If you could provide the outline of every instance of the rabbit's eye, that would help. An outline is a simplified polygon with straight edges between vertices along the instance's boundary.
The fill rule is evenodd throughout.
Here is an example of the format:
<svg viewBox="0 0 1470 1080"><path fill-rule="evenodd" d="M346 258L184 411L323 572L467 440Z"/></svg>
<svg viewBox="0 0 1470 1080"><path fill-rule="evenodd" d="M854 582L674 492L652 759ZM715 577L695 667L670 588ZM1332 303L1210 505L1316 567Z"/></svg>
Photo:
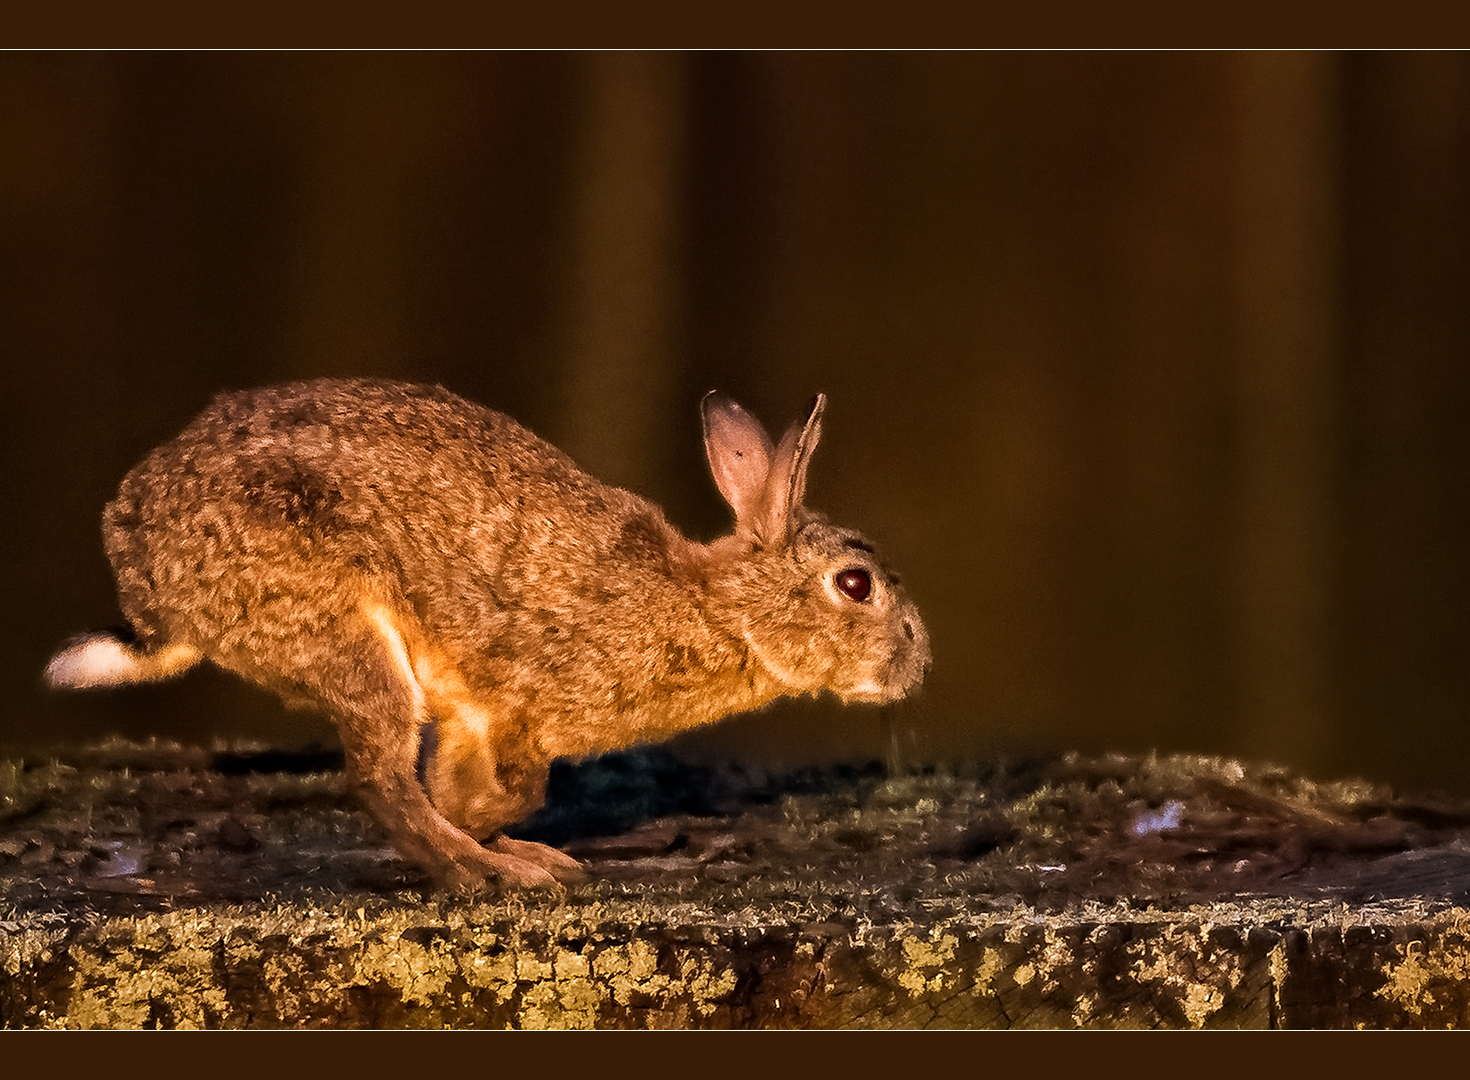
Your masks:
<svg viewBox="0 0 1470 1080"><path fill-rule="evenodd" d="M868 599L871 593L872 587L871 577L867 571L859 568L850 568L837 574L834 580L837 589L850 599L856 602L862 602Z"/></svg>

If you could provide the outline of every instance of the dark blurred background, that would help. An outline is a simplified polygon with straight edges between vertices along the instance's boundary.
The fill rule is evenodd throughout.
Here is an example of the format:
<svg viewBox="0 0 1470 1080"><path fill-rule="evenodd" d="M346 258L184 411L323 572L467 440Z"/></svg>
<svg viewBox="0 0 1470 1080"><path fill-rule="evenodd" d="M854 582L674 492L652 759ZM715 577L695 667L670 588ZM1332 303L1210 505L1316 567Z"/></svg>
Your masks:
<svg viewBox="0 0 1470 1080"><path fill-rule="evenodd" d="M327 725L207 671L166 686L85 695L44 693L38 671L69 632L117 620L97 519L124 471L222 389L315 374L365 373L435 381L517 416L603 478L648 494L701 539L727 525L699 449L697 398L718 385L780 427L820 388L832 399L809 501L880 540L927 616L936 666L920 700L892 711L800 701L680 739L682 752L775 765L884 755L931 762L1078 749L1218 752L1425 790L1470 791L1470 499L1470 54L1286 53L13 53L0 55L0 350L4 373L4 742L31 745L102 737L263 738L294 745L331 739Z"/></svg>

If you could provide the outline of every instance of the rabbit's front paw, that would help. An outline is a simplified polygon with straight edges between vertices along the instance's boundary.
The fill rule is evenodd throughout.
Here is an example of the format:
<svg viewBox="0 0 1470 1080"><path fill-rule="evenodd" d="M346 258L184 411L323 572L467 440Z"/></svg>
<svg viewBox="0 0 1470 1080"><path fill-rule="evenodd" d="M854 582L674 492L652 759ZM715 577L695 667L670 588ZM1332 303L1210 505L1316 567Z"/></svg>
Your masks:
<svg viewBox="0 0 1470 1080"><path fill-rule="evenodd" d="M486 846L493 851L537 865L551 874L560 882L570 884L586 880L586 875L580 863L575 859L556 848L537 842L513 839L502 835L497 837Z"/></svg>
<svg viewBox="0 0 1470 1080"><path fill-rule="evenodd" d="M562 884L549 872L533 862L485 850L483 855L460 858L443 868L435 875L443 886L455 892L471 893L500 889L547 889L557 892L564 890Z"/></svg>
<svg viewBox="0 0 1470 1080"><path fill-rule="evenodd" d="M518 888L542 888L560 892L565 885L585 880L585 874L577 861L555 849L535 842L514 840L501 836L471 852L461 852L437 875L445 886L458 891L475 892L487 887Z"/></svg>

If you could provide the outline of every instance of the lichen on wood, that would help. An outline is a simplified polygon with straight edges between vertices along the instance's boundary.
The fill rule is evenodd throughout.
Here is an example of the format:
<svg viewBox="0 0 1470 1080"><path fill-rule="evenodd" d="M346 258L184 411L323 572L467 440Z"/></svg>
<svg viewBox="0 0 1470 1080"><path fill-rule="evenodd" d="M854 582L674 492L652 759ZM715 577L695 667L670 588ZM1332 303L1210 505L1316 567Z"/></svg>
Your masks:
<svg viewBox="0 0 1470 1080"><path fill-rule="evenodd" d="M888 776L878 767L815 770L779 777L689 766L657 753L624 755L557 773L549 808L526 831L560 843L587 863L591 880L564 893L443 895L387 848L376 826L353 802L330 757L152 744L111 744L0 762L0 1023L7 1027L1432 1027L1470 1024L1470 813L1455 804L1405 799L1365 783L1317 784L1277 769L1206 758L1075 758Z"/></svg>

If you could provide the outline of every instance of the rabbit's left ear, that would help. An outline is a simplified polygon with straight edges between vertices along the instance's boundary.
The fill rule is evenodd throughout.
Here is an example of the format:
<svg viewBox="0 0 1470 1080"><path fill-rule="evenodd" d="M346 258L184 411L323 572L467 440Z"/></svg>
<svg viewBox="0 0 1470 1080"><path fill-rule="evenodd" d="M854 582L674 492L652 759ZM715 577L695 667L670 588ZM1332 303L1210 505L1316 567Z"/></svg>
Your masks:
<svg viewBox="0 0 1470 1080"><path fill-rule="evenodd" d="M812 401L806 421L791 425L775 452L766 484L764 503L764 528L762 535L769 542L787 543L795 530L795 513L802 506L810 458L820 438L822 417L826 404L825 395L818 393Z"/></svg>

